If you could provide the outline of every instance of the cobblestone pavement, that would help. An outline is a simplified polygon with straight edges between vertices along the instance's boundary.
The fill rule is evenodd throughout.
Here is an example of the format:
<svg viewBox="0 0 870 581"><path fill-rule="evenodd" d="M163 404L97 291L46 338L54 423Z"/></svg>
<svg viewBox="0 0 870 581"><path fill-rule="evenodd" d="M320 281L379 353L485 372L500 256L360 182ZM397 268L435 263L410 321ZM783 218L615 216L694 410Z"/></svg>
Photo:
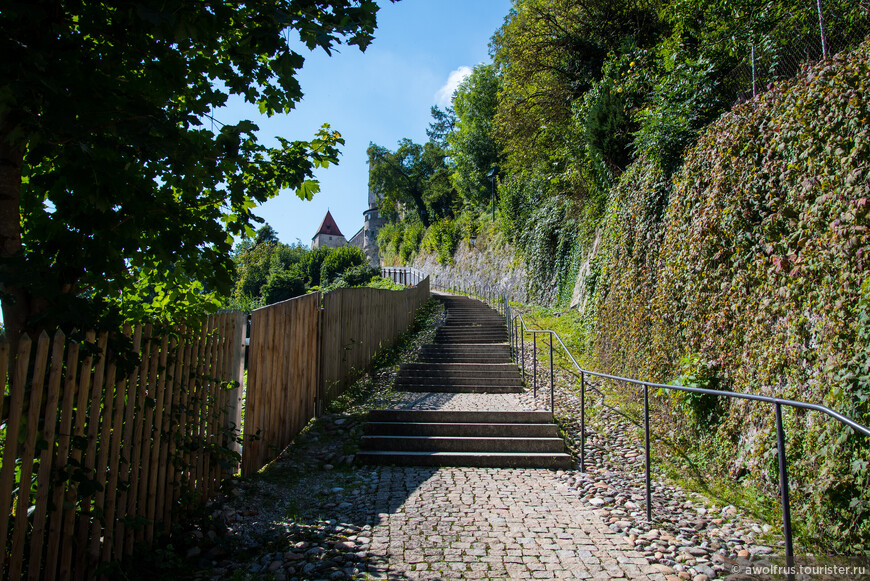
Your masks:
<svg viewBox="0 0 870 581"><path fill-rule="evenodd" d="M646 559L606 525L591 507L561 481L556 471L536 469L381 467L375 495L375 521L368 558L368 570L371 579L445 580L474 579L643 579L664 580L664 576L651 568ZM527 410L530 406L514 394L404 393L392 406L407 409L492 410Z"/></svg>
<svg viewBox="0 0 870 581"><path fill-rule="evenodd" d="M585 504L561 482L554 471L529 469L453 468L394 467L381 469L375 500L376 517L369 554L369 575L374 579L443 580L464 579L646 579L663 580L664 576L652 569L645 558L609 529L590 506Z"/></svg>

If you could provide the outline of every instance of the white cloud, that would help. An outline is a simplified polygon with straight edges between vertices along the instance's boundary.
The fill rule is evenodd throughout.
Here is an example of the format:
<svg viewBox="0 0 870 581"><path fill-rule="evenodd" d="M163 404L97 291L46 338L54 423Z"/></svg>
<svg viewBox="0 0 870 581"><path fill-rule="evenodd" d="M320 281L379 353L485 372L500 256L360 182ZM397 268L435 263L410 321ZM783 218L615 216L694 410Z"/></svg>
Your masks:
<svg viewBox="0 0 870 581"><path fill-rule="evenodd" d="M442 107L449 106L452 101L453 95L460 83L472 73L471 67L463 65L455 70L450 72L447 81L435 94L435 99L437 104Z"/></svg>

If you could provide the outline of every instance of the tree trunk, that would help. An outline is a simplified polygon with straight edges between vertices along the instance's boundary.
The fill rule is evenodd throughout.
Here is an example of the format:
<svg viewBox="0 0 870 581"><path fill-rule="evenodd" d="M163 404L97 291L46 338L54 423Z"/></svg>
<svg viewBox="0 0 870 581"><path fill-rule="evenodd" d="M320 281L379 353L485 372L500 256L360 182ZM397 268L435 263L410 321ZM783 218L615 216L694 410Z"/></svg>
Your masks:
<svg viewBox="0 0 870 581"><path fill-rule="evenodd" d="M412 186L410 193L422 222L423 222L424 227L428 228L431 224L431 219L428 215L426 206L422 196L422 192L413 187Z"/></svg>
<svg viewBox="0 0 870 581"><path fill-rule="evenodd" d="M23 155L23 149L10 141L9 125L0 117L0 277L0 297L6 338L13 346L24 331L29 309L29 298L19 282L21 273L16 272L15 259L20 258L22 253L20 204Z"/></svg>

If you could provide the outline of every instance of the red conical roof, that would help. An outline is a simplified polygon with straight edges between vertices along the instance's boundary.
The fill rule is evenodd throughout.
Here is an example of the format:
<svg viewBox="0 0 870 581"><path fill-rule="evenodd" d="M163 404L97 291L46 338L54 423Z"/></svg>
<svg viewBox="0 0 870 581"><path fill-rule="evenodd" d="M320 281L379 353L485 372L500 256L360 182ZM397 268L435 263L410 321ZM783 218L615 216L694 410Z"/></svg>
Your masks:
<svg viewBox="0 0 870 581"><path fill-rule="evenodd" d="M337 236L343 236L339 229L330 212L328 210L321 225L315 236L322 234Z"/></svg>

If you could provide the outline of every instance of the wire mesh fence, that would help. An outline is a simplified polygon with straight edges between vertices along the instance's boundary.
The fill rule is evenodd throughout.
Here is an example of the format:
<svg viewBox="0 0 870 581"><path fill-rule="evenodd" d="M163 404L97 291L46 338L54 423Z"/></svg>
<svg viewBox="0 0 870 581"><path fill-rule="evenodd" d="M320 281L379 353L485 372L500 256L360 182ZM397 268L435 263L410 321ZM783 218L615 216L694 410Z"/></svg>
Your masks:
<svg viewBox="0 0 870 581"><path fill-rule="evenodd" d="M731 30L723 32L721 42L732 46L735 55L743 54L742 60L725 76L727 85L725 91L734 95L735 102L743 102L766 90L773 82L794 77L804 64L829 58L844 50L857 46L870 34L870 0L801 0L788 9L774 9L771 4L753 5L746 10L746 26L740 34Z"/></svg>

